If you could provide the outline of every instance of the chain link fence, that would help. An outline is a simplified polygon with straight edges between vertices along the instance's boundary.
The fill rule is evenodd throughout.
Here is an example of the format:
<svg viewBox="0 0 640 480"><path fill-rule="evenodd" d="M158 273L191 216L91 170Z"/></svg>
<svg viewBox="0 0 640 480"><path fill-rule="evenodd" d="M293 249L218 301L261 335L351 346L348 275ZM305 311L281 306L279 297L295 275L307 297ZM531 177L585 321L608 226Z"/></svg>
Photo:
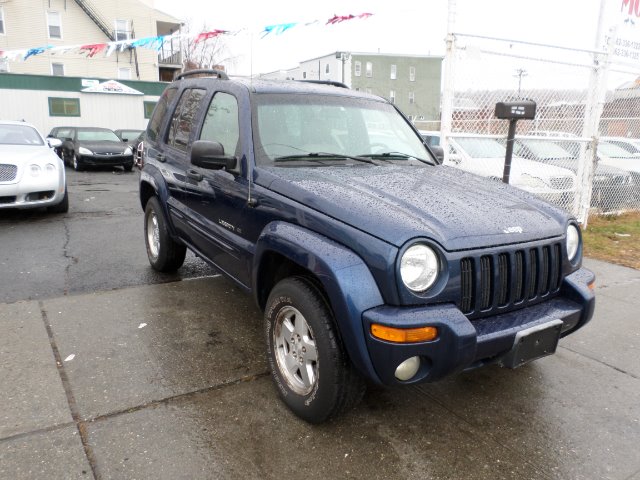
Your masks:
<svg viewBox="0 0 640 480"><path fill-rule="evenodd" d="M615 67L615 50L599 51L560 48L554 46L464 34L451 34L448 38L441 125L439 131L418 125L421 130L430 132L445 149L445 164L498 180L502 180L508 121L495 118L495 104L502 101L533 100L537 106L535 120L518 120L510 183L539 196L570 212L585 224L589 214L640 209L640 72Z"/></svg>

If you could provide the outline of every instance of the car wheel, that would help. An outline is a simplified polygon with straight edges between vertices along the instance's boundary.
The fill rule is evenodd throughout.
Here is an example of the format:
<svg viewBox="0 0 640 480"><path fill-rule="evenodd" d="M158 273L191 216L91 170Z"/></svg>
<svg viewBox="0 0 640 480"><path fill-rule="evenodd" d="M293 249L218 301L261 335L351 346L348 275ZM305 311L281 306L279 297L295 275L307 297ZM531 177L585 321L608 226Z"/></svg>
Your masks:
<svg viewBox="0 0 640 480"><path fill-rule="evenodd" d="M66 188L65 189L65 193L63 198L61 202L53 206L49 207L49 211L53 213L67 213L69 209L69 205L68 192Z"/></svg>
<svg viewBox="0 0 640 480"><path fill-rule="evenodd" d="M365 389L364 380L352 365L337 334L332 312L318 288L308 279L301 277L292 277L280 281L271 292L266 305L264 319L268 359L273 379L284 403L299 417L311 423L320 423L353 407L360 401Z"/></svg>
<svg viewBox="0 0 640 480"><path fill-rule="evenodd" d="M74 170L77 171L81 171L83 168L83 166L77 155L74 152L72 159L72 165Z"/></svg>
<svg viewBox="0 0 640 480"><path fill-rule="evenodd" d="M162 272L172 272L180 268L184 262L186 251L186 247L176 242L170 235L167 227L167 223L157 197L153 197L148 200L145 210L144 231L146 248L149 261L152 267L156 270Z"/></svg>

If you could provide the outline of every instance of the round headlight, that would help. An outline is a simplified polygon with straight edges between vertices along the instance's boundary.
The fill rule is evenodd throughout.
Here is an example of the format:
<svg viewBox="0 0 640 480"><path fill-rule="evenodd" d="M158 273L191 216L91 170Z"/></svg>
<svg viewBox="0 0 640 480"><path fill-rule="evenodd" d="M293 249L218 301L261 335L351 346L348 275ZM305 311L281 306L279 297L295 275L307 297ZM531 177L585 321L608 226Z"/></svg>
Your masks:
<svg viewBox="0 0 640 480"><path fill-rule="evenodd" d="M35 177L39 175L41 171L41 167L40 166L36 164L31 164L30 167L31 175Z"/></svg>
<svg viewBox="0 0 640 480"><path fill-rule="evenodd" d="M400 267L400 272L402 280L406 287L415 292L421 292L427 290L437 279L439 267L438 257L432 248L423 244L416 244L406 250L401 260Z"/></svg>
<svg viewBox="0 0 640 480"><path fill-rule="evenodd" d="M580 240L580 236L578 230L576 226L571 224L567 227L566 238L566 246L568 258L570 261L574 261L579 249Z"/></svg>

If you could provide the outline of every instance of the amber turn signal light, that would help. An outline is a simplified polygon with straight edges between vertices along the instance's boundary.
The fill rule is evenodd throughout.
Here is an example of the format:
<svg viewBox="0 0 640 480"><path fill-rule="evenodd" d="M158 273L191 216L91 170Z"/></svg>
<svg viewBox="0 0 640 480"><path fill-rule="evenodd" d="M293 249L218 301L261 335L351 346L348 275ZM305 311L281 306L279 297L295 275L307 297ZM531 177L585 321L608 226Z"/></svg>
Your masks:
<svg viewBox="0 0 640 480"><path fill-rule="evenodd" d="M595 289L595 281L591 281L593 282L591 282L586 286L592 291L596 290Z"/></svg>
<svg viewBox="0 0 640 480"><path fill-rule="evenodd" d="M438 331L436 327L424 327L403 329L386 326L378 324L372 324L370 329L373 336L380 339L395 343L409 343L424 342L434 340L438 335Z"/></svg>

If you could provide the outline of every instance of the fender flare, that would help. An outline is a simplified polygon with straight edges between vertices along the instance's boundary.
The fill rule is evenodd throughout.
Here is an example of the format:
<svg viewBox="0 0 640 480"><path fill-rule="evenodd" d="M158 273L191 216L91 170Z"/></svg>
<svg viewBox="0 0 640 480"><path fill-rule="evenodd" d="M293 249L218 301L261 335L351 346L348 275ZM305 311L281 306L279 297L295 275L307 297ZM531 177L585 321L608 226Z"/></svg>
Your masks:
<svg viewBox="0 0 640 480"><path fill-rule="evenodd" d="M141 172L139 183L139 197L141 206L143 211L145 210L147 199L144 198L144 193L145 185L148 185L159 199L162 210L172 237L176 238L176 233L168 211L167 202L169 198L169 194L167 186L161 173L155 166L146 165Z"/></svg>
<svg viewBox="0 0 640 480"><path fill-rule="evenodd" d="M253 263L252 287L257 296L261 262L266 253L277 253L312 273L322 285L333 312L338 333L353 364L362 374L374 381L381 383L370 360L362 316L364 311L384 304L384 300L372 275L365 263L359 256L347 247L317 233L289 223L277 221L269 224L264 228L257 242Z"/></svg>

